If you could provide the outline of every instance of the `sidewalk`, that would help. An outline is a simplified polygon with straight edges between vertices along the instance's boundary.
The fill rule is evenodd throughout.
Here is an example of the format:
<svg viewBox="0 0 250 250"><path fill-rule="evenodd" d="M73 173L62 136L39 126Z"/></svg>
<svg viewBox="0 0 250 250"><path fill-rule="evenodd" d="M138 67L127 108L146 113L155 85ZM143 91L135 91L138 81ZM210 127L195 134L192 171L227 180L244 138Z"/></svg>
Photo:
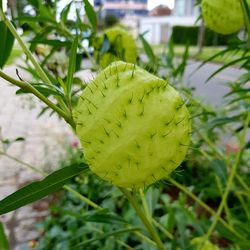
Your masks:
<svg viewBox="0 0 250 250"><path fill-rule="evenodd" d="M70 129L63 120L59 120L56 115L50 116L48 112L38 119L37 116L41 110L42 104L35 97L28 95L15 95L17 88L10 85L5 81L0 78L0 125L4 139L12 140L18 137L24 137L25 141L17 142L11 145L7 152L11 155L23 161L40 168L46 171L50 171L57 168L59 160L64 158L66 154L66 149L71 143L74 137ZM41 202L26 206L13 212L0 216L0 220L5 224L11 245L11 249L20 250L22 243L26 243L37 238L38 234L35 228L36 221L43 218L47 215L48 201L50 200L46 199ZM36 179L40 178L39 174L34 173L30 170L25 169L22 165L0 154L0 199L2 199L22 186ZM9 66L4 69L4 72L16 78L15 74L16 66ZM24 79L28 78L27 73L20 71L20 76Z"/></svg>

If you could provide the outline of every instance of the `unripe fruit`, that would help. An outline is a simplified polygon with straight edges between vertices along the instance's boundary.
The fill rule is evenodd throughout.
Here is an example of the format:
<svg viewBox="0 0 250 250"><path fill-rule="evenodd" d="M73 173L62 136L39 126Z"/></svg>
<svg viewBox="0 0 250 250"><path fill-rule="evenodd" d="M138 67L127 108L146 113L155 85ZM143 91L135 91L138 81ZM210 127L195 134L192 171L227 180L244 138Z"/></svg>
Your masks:
<svg viewBox="0 0 250 250"><path fill-rule="evenodd" d="M219 250L219 247L213 244L208 240L205 239L205 241L203 237L198 237L194 238L191 242L191 244L197 246L197 248L195 249L200 250L201 248L202 245L202 250Z"/></svg>
<svg viewBox="0 0 250 250"><path fill-rule="evenodd" d="M201 3L202 11L202 15L204 19L206 26L210 28L212 30L218 33L223 34L231 34L236 32L240 30L244 23L244 18L242 8L239 0L202 0L202 5ZM248 0L249 5L250 5L250 1Z"/></svg>
<svg viewBox="0 0 250 250"><path fill-rule="evenodd" d="M105 35L106 35L109 41L110 46L109 51L105 52L104 54L100 55L99 62L99 63L102 69L106 67L113 62L121 60L126 62L135 63L137 58L137 48L135 40L129 32L123 29L118 27L113 27L115 28L106 29L108 30L104 31L100 39L97 43L96 46L96 50L100 52L101 47L104 41Z"/></svg>
<svg viewBox="0 0 250 250"><path fill-rule="evenodd" d="M181 164L186 154L190 140L191 122L188 111L182 99L176 90L163 80L132 64L122 62L118 61L113 63L99 74L86 88L79 100L77 108L74 111L74 118L77 124L76 131L81 141L86 159L89 164L92 171L103 179L109 181L118 186L132 188L144 187L157 181L165 177Z"/></svg>

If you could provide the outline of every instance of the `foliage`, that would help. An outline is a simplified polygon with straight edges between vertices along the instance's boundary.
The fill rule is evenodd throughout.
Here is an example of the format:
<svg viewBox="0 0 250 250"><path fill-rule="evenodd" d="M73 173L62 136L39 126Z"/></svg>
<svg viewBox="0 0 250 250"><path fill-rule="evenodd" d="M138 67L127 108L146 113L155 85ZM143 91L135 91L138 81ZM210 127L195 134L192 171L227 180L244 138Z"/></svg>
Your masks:
<svg viewBox="0 0 250 250"><path fill-rule="evenodd" d="M198 39L199 30L199 26L174 26L173 29L172 34L173 40L175 44L184 44L188 41L190 45L197 45ZM208 28L206 28L204 38L204 45L207 46L220 46L227 45L231 37L232 39L232 35L222 35L217 33L213 31Z"/></svg>
<svg viewBox="0 0 250 250"><path fill-rule="evenodd" d="M176 60L174 36L168 43L161 54L157 55L141 33L139 37L142 47L142 52L136 63L150 72L171 82L181 93L190 111L193 122L192 144L189 150L188 156L179 169L162 181L143 190L135 190L119 189L109 183L100 180L90 172L82 174L78 166L84 162L78 151L73 154L69 165L75 167L67 167L63 165L61 169L53 173L40 182L31 183L2 200L0 204L2 214L29 203L55 191L61 186L67 191L59 192L57 202L50 207L50 217L38 226L43 233L36 249L149 249L204 249L203 247L226 249L250 249L250 243L250 216L249 184L250 180L250 143L247 137L250 121L249 71L250 63L249 50L250 28L250 14L246 0L241 0L245 21L245 36L240 37L233 35L226 48L202 63L200 68L213 59L229 52L243 54L239 58L233 59L218 69L208 80L229 66L237 65L246 70L237 81L228 83L230 90L223 100L221 107L206 106L198 99L193 97L193 89L183 84L183 77L189 56L189 43L185 43L186 47L181 59ZM70 21L68 17L72 1L59 14L55 7L56 1L51 1L45 6L42 1L29 1L32 10L37 14L28 13L15 19L29 26L32 37L29 50L12 25L0 9L0 17L12 35L16 38L27 57L25 69L33 75L32 81L17 80L0 71L0 76L19 88L18 94L32 93L46 105L40 115L47 110L52 110L75 130L76 125L72 113L81 92L86 85L75 77L75 72L86 65L81 65L83 53L87 55L91 70L95 72L99 70L98 62L93 58L89 49L99 37L97 30L98 24L97 15L87 0L82 1L89 21L83 23L80 11L76 8L76 19ZM66 64L69 71L61 75L55 62L53 70L48 62L51 57L59 52L69 59ZM8 154L8 145L23 139L10 140L0 137L4 149L0 153L45 176L46 174ZM106 53L110 46L105 38L99 52ZM235 138L237 143L235 147L229 144L225 145L221 142ZM65 186L66 180L74 177L70 184ZM88 41L88 47L83 46L83 41ZM56 184L50 189L50 184Z"/></svg>

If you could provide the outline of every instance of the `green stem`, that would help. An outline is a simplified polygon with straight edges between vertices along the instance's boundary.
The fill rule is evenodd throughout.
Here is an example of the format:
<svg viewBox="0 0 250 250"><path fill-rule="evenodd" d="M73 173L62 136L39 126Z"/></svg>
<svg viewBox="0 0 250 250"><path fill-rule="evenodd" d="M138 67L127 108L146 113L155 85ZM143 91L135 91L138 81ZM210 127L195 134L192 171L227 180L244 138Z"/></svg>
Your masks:
<svg viewBox="0 0 250 250"><path fill-rule="evenodd" d="M17 40L20 46L23 50L24 52L32 63L41 79L45 82L43 83L51 83L51 82L35 58L25 44L22 39L17 32L14 26L13 25L5 15L3 11L0 8L0 17L4 22L7 26L13 35Z"/></svg>
<svg viewBox="0 0 250 250"><path fill-rule="evenodd" d="M222 160L227 161L227 158L223 155L221 151L217 149L216 145L207 137L203 134L197 129L197 132L201 137L208 145L218 157ZM240 176L236 173L235 177L244 189L248 192L250 191L250 189L241 176ZM199 151L209 160L213 159L206 153L206 152L201 149Z"/></svg>
<svg viewBox="0 0 250 250"><path fill-rule="evenodd" d="M105 209L103 208L89 199L73 189L69 186L68 185L64 185L63 188L77 197L82 201L84 202L95 209L100 210ZM19 163L29 169L44 176L44 177L48 175L47 173L35 167L30 164L18 159L18 158L15 157L8 154L8 153L1 151L0 150L0 155L2 155L6 157ZM136 231L133 233L143 240L154 246L156 245L154 241L153 241L149 238L143 234L139 232Z"/></svg>
<svg viewBox="0 0 250 250"><path fill-rule="evenodd" d="M48 175L47 173L43 171L38 168L35 167L30 164L23 161L13 156L8 154L8 153L1 151L0 150L0 155L2 155L8 158L17 162L31 170L39 174L40 174L45 177ZM63 188L76 196L82 201L96 209L100 210L103 209L103 208L99 206L86 197L85 197L78 192L74 190L69 186L68 185L64 185Z"/></svg>
<svg viewBox="0 0 250 250"><path fill-rule="evenodd" d="M208 231L206 235L205 239L209 239L212 233L216 226L224 207L229 193L231 189L236 172L237 169L241 161L242 157L245 147L245 139L248 127L250 120L250 114L248 114L246 120L244 127L244 128L240 142L240 150L237 155L235 163L233 164L231 172L229 176L225 191L220 204L213 222Z"/></svg>
<svg viewBox="0 0 250 250"><path fill-rule="evenodd" d="M66 122L70 124L74 129L75 125L75 124L72 118L71 119L71 115L69 115L52 102L48 99L40 92L30 84L26 83L27 82L22 82L11 77L0 71L0 77L2 77L2 78L16 86L17 86L23 90L30 92L33 94L46 104L57 113L62 117L64 118Z"/></svg>
<svg viewBox="0 0 250 250"><path fill-rule="evenodd" d="M127 198L134 208L140 218L142 222L145 226L155 242L159 250L163 250L165 249L164 245L161 240L159 236L153 226L148 219L142 210L139 204L136 199L131 193L131 192L124 188L119 188L122 192Z"/></svg>
<svg viewBox="0 0 250 250"><path fill-rule="evenodd" d="M191 192L184 186L179 183L170 177L166 178L174 185L189 196L191 198L195 201L201 206L208 212L214 216L216 216L216 212L212 209L206 204L202 201L195 195ZM227 222L220 217L219 216L219 220L222 224L226 228L236 236L240 239L245 240L243 236L236 231L229 225L228 226Z"/></svg>
<svg viewBox="0 0 250 250"><path fill-rule="evenodd" d="M156 227L166 235L166 237L167 237L172 240L174 239L174 236L169 232L159 223L151 216L149 210L148 206L144 193L142 189L139 190L140 194L140 195L144 209L145 212L147 217L155 226Z"/></svg>
<svg viewBox="0 0 250 250"><path fill-rule="evenodd" d="M250 188L249 187L241 177L237 174L236 173L236 178L243 188L249 193L250 193Z"/></svg>
<svg viewBox="0 0 250 250"><path fill-rule="evenodd" d="M249 8L249 4L248 6L245 5L244 0L240 0L241 5L244 17L246 29L248 34L248 38L250 42L250 20L248 14L248 12L246 8Z"/></svg>
<svg viewBox="0 0 250 250"><path fill-rule="evenodd" d="M95 209L99 210L103 210L103 208L95 203L93 202L89 199L85 197L78 192L73 189L69 186L64 186L64 189L75 195L77 197L82 201L89 205Z"/></svg>

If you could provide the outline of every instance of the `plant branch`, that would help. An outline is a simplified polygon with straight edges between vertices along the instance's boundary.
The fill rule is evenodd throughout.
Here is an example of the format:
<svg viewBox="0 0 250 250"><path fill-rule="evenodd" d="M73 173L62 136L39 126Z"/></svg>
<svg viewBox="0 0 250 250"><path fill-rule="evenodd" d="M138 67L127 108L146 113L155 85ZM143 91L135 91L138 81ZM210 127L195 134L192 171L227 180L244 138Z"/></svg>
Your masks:
<svg viewBox="0 0 250 250"><path fill-rule="evenodd" d="M164 245L161 240L158 234L142 210L139 204L136 199L131 193L131 192L124 188L119 188L121 191L127 198L134 208L141 220L154 240L159 250L163 250L165 249Z"/></svg>
<svg viewBox="0 0 250 250"><path fill-rule="evenodd" d="M140 195L144 209L145 212L147 217L155 226L156 227L166 235L166 237L167 237L172 240L174 239L174 236L168 231L159 223L151 216L149 210L148 206L144 193L142 189L139 190L140 194Z"/></svg>
<svg viewBox="0 0 250 250"><path fill-rule="evenodd" d="M87 204L95 209L100 210L105 209L103 208L86 197L81 194L77 191L73 189L69 186L68 185L64 185L63 188L67 191L71 193ZM40 174L45 177L46 175L47 177L47 173L35 167L30 164L23 161L5 152L1 151L0 150L0 155L2 155L19 163L29 169L35 172ZM136 231L133 233L143 240L154 246L156 246L155 242L143 234L137 231Z"/></svg>
<svg viewBox="0 0 250 250"><path fill-rule="evenodd" d="M250 42L250 19L249 12L250 14L249 7L249 6L247 2L248 1L240 0L241 7L243 12L245 23L246 28L248 35L248 39Z"/></svg>
<svg viewBox="0 0 250 250"><path fill-rule="evenodd" d="M14 26L6 16L2 10L0 8L0 19L2 19L13 35L17 40L20 46L23 50L24 52L32 63L41 79L45 82L43 83L51 83L50 79L48 77L39 64L35 58L25 44L20 36L17 32Z"/></svg>
<svg viewBox="0 0 250 250"><path fill-rule="evenodd" d="M201 206L208 212L214 216L216 216L216 212L212 209L195 195L191 192L184 186L176 181L170 177L167 177L168 180L174 185L189 196L191 198L195 201ZM222 224L226 228L236 236L240 239L245 240L243 236L236 231L224 220L220 217L219 216L219 220Z"/></svg>
<svg viewBox="0 0 250 250"><path fill-rule="evenodd" d="M42 101L46 104L57 113L62 117L64 118L66 122L70 124L74 129L75 125L75 124L73 120L70 115L65 112L52 102L47 98L40 92L30 84L15 79L7 75L1 71L0 72L0 77L4 79L14 85L17 86L23 90L31 92L33 94Z"/></svg>
<svg viewBox="0 0 250 250"><path fill-rule="evenodd" d="M240 150L237 155L235 163L233 164L231 172L229 176L225 191L215 217L213 222L208 231L205 237L205 239L209 239L212 233L215 228L219 218L222 212L224 207L229 193L231 189L236 172L237 169L241 161L242 157L245 147L245 139L248 127L250 120L250 112L247 116L245 123L244 128L241 139L240 140Z"/></svg>

